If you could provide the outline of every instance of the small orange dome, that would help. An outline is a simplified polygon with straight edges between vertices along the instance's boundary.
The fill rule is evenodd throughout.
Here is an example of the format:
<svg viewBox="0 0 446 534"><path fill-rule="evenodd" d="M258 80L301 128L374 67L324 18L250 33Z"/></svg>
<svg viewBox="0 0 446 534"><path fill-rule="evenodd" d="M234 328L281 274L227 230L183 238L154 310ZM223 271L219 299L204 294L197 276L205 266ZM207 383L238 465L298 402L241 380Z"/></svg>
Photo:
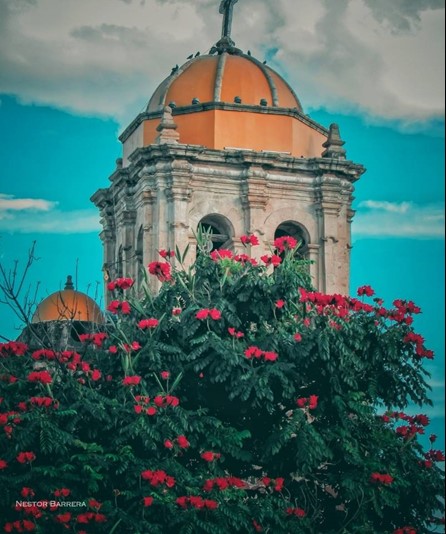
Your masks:
<svg viewBox="0 0 446 534"><path fill-rule="evenodd" d="M99 307L93 299L84 293L75 290L71 282L71 277L68 277L67 285L64 290L53 293L42 301L38 306L32 318L32 324L50 321L73 321L88 322L102 324L105 322L104 317Z"/></svg>
<svg viewBox="0 0 446 534"><path fill-rule="evenodd" d="M148 112L159 111L166 105L174 103L176 107L190 106L195 103L221 102L231 104L238 103L250 106L264 106L296 109L302 111L301 105L295 93L283 78L273 70L253 57L245 54L235 55L225 52L218 55L206 55L192 59L181 67L174 69L171 75L161 83L151 98L147 108Z"/></svg>

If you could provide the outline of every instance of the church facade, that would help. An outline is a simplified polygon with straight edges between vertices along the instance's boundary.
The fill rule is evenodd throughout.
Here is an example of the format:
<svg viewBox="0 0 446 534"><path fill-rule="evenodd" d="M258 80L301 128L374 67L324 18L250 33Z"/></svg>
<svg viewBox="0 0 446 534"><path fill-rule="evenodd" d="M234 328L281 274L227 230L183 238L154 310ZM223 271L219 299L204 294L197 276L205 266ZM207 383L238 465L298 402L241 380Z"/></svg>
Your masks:
<svg viewBox="0 0 446 534"><path fill-rule="evenodd" d="M328 293L348 293L351 240L352 205L354 185L364 171L363 167L348 160L337 125L324 128L306 115L294 91L281 76L265 64L236 48L230 34L234 0L224 0L220 11L224 15L222 37L208 54L191 58L181 67L175 67L154 93L145 111L137 116L121 135L123 155L110 179L110 187L98 190L91 198L101 213L104 267L112 277L131 276L137 279L142 268L158 258L158 250L190 247L190 262L196 253L196 231L202 225L211 235L210 248L229 248L239 253L245 251L240 239L241 235L256 234L261 243L251 251L254 258L270 253L275 237L290 235L301 241L300 253L311 261L310 272L315 288Z"/></svg>

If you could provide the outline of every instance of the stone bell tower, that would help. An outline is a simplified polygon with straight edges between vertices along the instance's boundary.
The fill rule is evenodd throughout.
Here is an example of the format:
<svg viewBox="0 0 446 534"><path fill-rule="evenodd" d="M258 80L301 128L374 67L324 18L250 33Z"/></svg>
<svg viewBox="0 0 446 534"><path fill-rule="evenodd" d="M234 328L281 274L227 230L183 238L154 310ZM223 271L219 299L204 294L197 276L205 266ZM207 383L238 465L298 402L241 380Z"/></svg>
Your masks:
<svg viewBox="0 0 446 534"><path fill-rule="evenodd" d="M123 155L110 179L109 187L96 192L91 199L100 210L105 267L112 277L123 275L137 278L142 267L159 258L157 250L191 247L191 258L196 248L194 234L200 224L212 232L212 246L230 248L237 252L244 251L239 236L255 232L262 244L251 251L255 257L268 253L276 236L291 235L302 242L301 253L313 262L310 268L313 283L320 291L348 293L349 285L353 185L364 171L364 167L347 160L337 124L327 129L306 116L295 92L281 76L264 63L238 49L231 37L231 24L235 0L223 0L220 6L223 22L221 38L207 55L198 55L173 70L154 92L145 111L139 114L122 133Z"/></svg>

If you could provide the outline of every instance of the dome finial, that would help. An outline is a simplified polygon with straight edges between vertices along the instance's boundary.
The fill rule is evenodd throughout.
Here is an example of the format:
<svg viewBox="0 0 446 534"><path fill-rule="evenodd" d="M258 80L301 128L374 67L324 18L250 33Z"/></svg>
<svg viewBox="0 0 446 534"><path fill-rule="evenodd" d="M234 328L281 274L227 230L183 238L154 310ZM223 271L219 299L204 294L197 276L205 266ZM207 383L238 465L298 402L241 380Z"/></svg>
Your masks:
<svg viewBox="0 0 446 534"><path fill-rule="evenodd" d="M67 279L64 290L74 290L74 284L73 286L72 276L68 274Z"/></svg>
<svg viewBox="0 0 446 534"><path fill-rule="evenodd" d="M221 0L219 11L223 16L222 31L221 39L219 41L212 50L220 53L227 52L234 53L238 50L235 47L235 42L231 38L232 25L233 13L234 4L238 2L238 0Z"/></svg>

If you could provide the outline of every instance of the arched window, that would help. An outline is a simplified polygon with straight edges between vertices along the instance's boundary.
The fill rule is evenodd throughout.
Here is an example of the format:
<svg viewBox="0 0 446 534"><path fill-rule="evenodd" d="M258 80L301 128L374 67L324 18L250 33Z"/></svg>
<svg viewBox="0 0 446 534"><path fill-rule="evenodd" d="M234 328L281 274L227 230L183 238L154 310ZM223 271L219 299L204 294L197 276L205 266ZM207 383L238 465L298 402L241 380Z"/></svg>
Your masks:
<svg viewBox="0 0 446 534"><path fill-rule="evenodd" d="M276 230L274 235L274 239L286 236L290 236L297 240L299 244L297 251L298 255L302 258L306 259L308 255L308 246L310 242L310 237L308 232L305 227L296 222L292 221L285 221L278 226Z"/></svg>
<svg viewBox="0 0 446 534"><path fill-rule="evenodd" d="M209 252L219 249L226 248L230 249L232 247L233 243L232 239L234 235L234 231L231 223L227 218L217 214L211 214L202 218L198 225L198 230L201 229L205 234L209 236L208 247Z"/></svg>

